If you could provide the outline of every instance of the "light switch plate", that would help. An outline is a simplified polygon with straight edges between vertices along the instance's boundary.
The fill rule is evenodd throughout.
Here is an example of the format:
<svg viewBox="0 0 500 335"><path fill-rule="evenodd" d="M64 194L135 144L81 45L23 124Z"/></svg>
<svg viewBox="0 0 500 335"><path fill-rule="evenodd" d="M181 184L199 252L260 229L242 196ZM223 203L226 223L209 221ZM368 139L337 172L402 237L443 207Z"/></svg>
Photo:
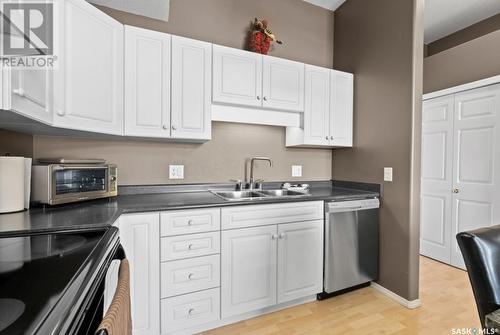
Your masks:
<svg viewBox="0 0 500 335"><path fill-rule="evenodd" d="M302 177L302 166L300 165L292 165L292 177Z"/></svg>
<svg viewBox="0 0 500 335"><path fill-rule="evenodd" d="M392 182L393 180L393 168L391 167L384 167L384 181Z"/></svg>
<svg viewBox="0 0 500 335"><path fill-rule="evenodd" d="M184 165L169 165L169 179L184 179Z"/></svg>

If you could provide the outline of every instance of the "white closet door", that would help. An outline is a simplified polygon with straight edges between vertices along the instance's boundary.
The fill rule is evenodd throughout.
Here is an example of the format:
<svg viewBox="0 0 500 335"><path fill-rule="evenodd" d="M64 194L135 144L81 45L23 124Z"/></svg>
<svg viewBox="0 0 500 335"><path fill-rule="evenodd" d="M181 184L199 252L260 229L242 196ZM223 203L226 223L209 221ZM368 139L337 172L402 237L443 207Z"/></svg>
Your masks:
<svg viewBox="0 0 500 335"><path fill-rule="evenodd" d="M498 128L500 124L500 85L487 87L456 94L455 101L453 176L452 244L451 257L451 264L463 268L464 264L460 251L456 242L455 235L460 232L496 224L500 224L500 191L500 149Z"/></svg>
<svg viewBox="0 0 500 335"><path fill-rule="evenodd" d="M422 123L422 154L421 177L421 218L420 253L443 262L450 263L451 217L452 163L453 151L453 119L454 97L452 95L429 100L423 102Z"/></svg>

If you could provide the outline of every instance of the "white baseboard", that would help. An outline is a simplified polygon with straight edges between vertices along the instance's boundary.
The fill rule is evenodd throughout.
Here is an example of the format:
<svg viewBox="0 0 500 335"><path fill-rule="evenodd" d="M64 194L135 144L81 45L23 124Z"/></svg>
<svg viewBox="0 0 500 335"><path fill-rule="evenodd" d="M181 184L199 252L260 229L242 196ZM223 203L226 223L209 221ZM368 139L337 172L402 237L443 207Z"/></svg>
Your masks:
<svg viewBox="0 0 500 335"><path fill-rule="evenodd" d="M405 307L409 309L413 309L417 308L421 306L421 303L419 299L414 300L410 301L406 299L391 291L377 283L373 282L371 282L371 287L372 287L381 293L397 302Z"/></svg>

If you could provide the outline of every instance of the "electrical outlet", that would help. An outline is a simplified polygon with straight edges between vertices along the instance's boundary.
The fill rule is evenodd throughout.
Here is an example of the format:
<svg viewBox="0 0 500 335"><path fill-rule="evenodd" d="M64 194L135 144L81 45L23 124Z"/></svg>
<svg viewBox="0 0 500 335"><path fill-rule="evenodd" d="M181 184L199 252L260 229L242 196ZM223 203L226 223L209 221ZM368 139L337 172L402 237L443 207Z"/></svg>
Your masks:
<svg viewBox="0 0 500 335"><path fill-rule="evenodd" d="M184 165L169 165L169 179L184 179Z"/></svg>
<svg viewBox="0 0 500 335"><path fill-rule="evenodd" d="M292 177L302 177L302 166L300 165L292 165Z"/></svg>
<svg viewBox="0 0 500 335"><path fill-rule="evenodd" d="M384 167L384 181L392 182L393 180L393 168L391 167Z"/></svg>

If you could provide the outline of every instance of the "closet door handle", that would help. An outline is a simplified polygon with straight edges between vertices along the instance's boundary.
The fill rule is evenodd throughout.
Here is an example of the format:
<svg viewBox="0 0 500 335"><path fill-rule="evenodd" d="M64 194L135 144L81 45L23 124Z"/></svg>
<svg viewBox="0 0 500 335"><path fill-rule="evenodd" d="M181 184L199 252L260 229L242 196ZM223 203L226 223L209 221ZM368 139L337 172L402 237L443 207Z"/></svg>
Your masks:
<svg viewBox="0 0 500 335"><path fill-rule="evenodd" d="M453 191L453 193L457 194L458 192L459 194L459 189L458 188L454 188Z"/></svg>

